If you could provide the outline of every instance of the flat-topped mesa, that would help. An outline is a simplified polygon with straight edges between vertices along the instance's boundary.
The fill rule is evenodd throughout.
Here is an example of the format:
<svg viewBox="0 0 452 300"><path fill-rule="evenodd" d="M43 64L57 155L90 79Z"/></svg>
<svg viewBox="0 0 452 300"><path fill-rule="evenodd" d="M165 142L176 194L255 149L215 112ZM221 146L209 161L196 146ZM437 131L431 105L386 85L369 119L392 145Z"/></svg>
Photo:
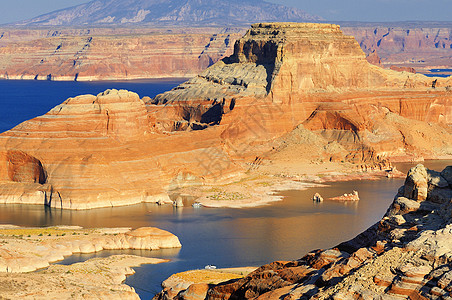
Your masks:
<svg viewBox="0 0 452 300"><path fill-rule="evenodd" d="M304 103L306 112L311 113L318 103L312 107L312 93L325 92L355 92L386 89L395 90L420 90L424 92L433 87L441 89L452 85L452 79L432 79L419 74L403 73L382 69L367 62L366 57L356 40L351 36L343 35L339 25L306 23L259 23L253 25L242 38L236 41L233 54L210 67L196 77L165 93L159 95L147 102L149 111L154 111L153 105L165 105L168 110L173 110L170 121L165 114L156 114L156 121L163 130L203 129L210 125L218 125L223 118L223 114L228 112L231 105L235 107L237 99L250 97L278 104L298 105ZM301 121L309 116L302 113ZM214 117L202 118L206 114ZM174 123L175 119L179 120L177 124Z"/></svg>
<svg viewBox="0 0 452 300"><path fill-rule="evenodd" d="M266 96L272 89L273 84L276 79L281 67L286 63L290 65L309 62L329 70L330 65L341 63L337 59L343 56L349 56L347 68L350 68L349 59L357 60L361 64L365 64L365 56L354 38L350 36L343 35L338 25L306 23L260 23L252 25L244 36L236 41L234 47L234 53L210 67L196 77L180 85L177 89L157 96L152 102L160 104L170 101L183 101L209 99L226 95L249 96ZM303 63L294 75L305 77L312 73L325 76L326 74L311 68L303 68ZM303 84L296 88L322 88L322 80L311 84ZM337 87L339 81L329 83ZM347 81L349 87L353 82ZM346 66L340 64L339 69ZM327 59L331 59L326 65Z"/></svg>
<svg viewBox="0 0 452 300"><path fill-rule="evenodd" d="M351 36L344 35L338 25L328 24L302 23L260 23L252 25L244 36L236 41L234 47L234 53L210 67L196 77L181 85L177 89L157 96L152 103L166 103L170 101L177 101L204 100L233 95L240 96L264 96L271 92L296 92L300 90L342 88L350 89L363 88L374 88L395 85L399 82L399 87L403 88L407 78L412 78L411 87L426 87L431 86L431 80L423 76L415 76L411 74L400 74L381 69L367 63L366 58L357 41Z"/></svg>

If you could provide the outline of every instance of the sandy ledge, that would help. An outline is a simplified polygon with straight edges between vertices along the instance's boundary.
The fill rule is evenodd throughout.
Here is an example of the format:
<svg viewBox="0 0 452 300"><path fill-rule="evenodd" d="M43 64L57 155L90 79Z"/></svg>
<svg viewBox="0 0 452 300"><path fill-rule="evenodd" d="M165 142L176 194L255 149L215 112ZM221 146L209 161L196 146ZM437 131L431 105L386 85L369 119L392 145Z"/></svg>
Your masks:
<svg viewBox="0 0 452 300"><path fill-rule="evenodd" d="M183 188L173 191L176 195L188 195L198 203L205 207L214 208L243 208L256 207L270 204L274 202L283 200L283 196L278 195L278 192L290 190L303 190L314 187L321 187L331 182L357 180L376 180L388 177L404 178L405 174L396 170L390 171L390 169L381 169L358 170L356 165L346 163L324 162L326 163L295 162L291 161L286 164L276 164L261 165L257 169L248 171L246 175L242 180L227 184L222 184L194 187L189 187Z"/></svg>
<svg viewBox="0 0 452 300"><path fill-rule="evenodd" d="M184 291L182 296L188 297L190 299L197 299L195 295L201 295L205 294L210 286L214 285L234 279L243 278L258 268L256 267L239 267L237 268L213 269L207 269L191 270L171 275L171 276L162 283L162 286L165 294L171 298L177 296L179 292Z"/></svg>

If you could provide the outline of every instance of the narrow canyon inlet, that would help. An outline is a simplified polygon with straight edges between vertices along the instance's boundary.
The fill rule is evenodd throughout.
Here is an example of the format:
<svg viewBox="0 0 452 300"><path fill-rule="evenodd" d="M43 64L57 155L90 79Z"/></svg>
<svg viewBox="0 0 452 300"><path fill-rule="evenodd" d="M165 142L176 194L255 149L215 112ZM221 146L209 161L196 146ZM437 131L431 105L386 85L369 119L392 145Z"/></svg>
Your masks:
<svg viewBox="0 0 452 300"><path fill-rule="evenodd" d="M69 83L0 81L1 86L22 86L21 92L10 92L5 103L14 103L14 94L26 104L31 97L25 93L42 87L67 96L53 104L48 90L39 96L50 105L40 115L10 128L0 135L0 223L20 226L1 229L8 243L36 243L37 253L56 247L69 256L57 265L32 274L44 278L54 270L66 274L79 274L108 266L106 289L87 285L77 293L136 297L166 299L198 299L190 294L200 292L200 299L268 299L313 296L324 297L373 296L372 288L349 286L342 294L334 289L349 283L347 278L367 262L394 257L404 264L399 273L371 278L380 287L387 283L393 294L402 295L399 274L409 277L410 263L397 254L409 245L432 256L426 260L413 254L413 267L424 276L437 271L437 264L448 264L448 251L437 255L437 249L421 247L417 238L447 228L451 188L450 167L452 156L452 79L383 69L369 63L356 40L342 32L339 25L302 23L256 23L234 43L234 52L187 81L108 83L110 87L103 91L104 83ZM226 283L194 282L159 285L173 273L206 268L253 267L258 269ZM25 270L21 259L5 258L5 270ZM121 283L124 277L132 273L128 268L145 263L126 281L134 290ZM50 227L50 231L27 233L28 227ZM162 259L153 264L138 260L140 256ZM416 289L406 289L407 293L430 294ZM171 244L161 239L168 236L175 241ZM45 263L52 263L59 259L50 256ZM423 283L416 272L416 283ZM126 269L115 275L122 265Z"/></svg>

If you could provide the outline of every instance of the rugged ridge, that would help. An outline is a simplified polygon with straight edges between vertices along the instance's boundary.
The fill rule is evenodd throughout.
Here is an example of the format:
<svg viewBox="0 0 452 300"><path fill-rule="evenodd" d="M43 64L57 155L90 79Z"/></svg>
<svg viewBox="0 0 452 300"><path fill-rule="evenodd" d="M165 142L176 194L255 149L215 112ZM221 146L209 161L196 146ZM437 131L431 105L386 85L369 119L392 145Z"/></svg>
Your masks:
<svg viewBox="0 0 452 300"><path fill-rule="evenodd" d="M226 25L249 24L260 21L319 21L320 17L311 15L299 9L284 6L270 3L261 0L257 0L218 2L210 0L122 0L94 0L87 3L53 12L14 24L21 26L58 26L91 25L98 24L105 25L152 24L183 25Z"/></svg>
<svg viewBox="0 0 452 300"><path fill-rule="evenodd" d="M431 69L446 69L451 68L452 52L452 43L451 39L452 29L452 23L448 22L442 23L406 23L384 24L349 24L345 23L343 26L344 33L352 35L356 38L364 52L368 54L375 50L382 59L382 65L388 69L393 65L399 67L411 67L423 73L429 73Z"/></svg>
<svg viewBox="0 0 452 300"><path fill-rule="evenodd" d="M286 150L292 153L293 159L305 158L314 152L327 161L345 161L371 167L384 168L390 159L406 159L447 157L452 154L451 122L451 79L429 78L422 75L385 70L369 64L354 37L343 35L338 25L299 23L260 23L255 25L234 45L234 53L185 83L152 99L124 91L109 90L96 96L86 95L69 99L45 115L23 123L0 135L1 202L6 203L44 203L54 207L81 209L132 204L147 201L169 201L169 194L175 189L186 186L222 183L239 179L254 161L275 157ZM304 142L307 151L289 151L293 146L287 137L310 134L316 143Z"/></svg>

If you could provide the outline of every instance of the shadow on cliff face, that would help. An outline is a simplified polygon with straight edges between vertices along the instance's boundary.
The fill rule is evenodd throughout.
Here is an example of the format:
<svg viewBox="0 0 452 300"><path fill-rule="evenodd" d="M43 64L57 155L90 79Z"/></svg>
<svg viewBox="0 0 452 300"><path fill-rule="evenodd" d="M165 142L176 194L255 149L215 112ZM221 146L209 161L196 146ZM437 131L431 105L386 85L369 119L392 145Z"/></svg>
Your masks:
<svg viewBox="0 0 452 300"><path fill-rule="evenodd" d="M235 105L235 98L230 98L228 99L224 98L220 100L215 99L203 104L193 105L181 105L176 108L176 114L180 116L182 120L178 120L174 122L171 131L200 130L206 129L210 126L219 125L223 118L224 114L228 113L234 109Z"/></svg>
<svg viewBox="0 0 452 300"><path fill-rule="evenodd" d="M237 40L234 46L234 53L229 57L224 58L223 61L226 64L254 63L265 68L267 75L266 82L267 80L266 90L268 94L272 90L274 79L278 73L282 63L281 52L282 54L282 45L274 41L270 41L268 40L264 41L248 40L250 41ZM252 30L250 34L253 34Z"/></svg>
<svg viewBox="0 0 452 300"><path fill-rule="evenodd" d="M33 183L46 184L47 176L44 168L41 162L36 158L24 152L20 151L13 150L9 150L4 157L4 161L7 165L7 173L8 179L14 182L25 183Z"/></svg>
<svg viewBox="0 0 452 300"><path fill-rule="evenodd" d="M236 41L233 54L223 59L196 77L166 93L158 95L153 99L147 101L148 107L155 106L162 106L171 111L176 120L168 120L165 115L158 121L163 129L171 131L201 130L221 123L223 116L235 108L237 97L250 96L257 98L265 97L272 90L274 79L277 75L282 64L282 43L274 40L258 40L250 39ZM253 36L253 30L249 30L249 35Z"/></svg>

